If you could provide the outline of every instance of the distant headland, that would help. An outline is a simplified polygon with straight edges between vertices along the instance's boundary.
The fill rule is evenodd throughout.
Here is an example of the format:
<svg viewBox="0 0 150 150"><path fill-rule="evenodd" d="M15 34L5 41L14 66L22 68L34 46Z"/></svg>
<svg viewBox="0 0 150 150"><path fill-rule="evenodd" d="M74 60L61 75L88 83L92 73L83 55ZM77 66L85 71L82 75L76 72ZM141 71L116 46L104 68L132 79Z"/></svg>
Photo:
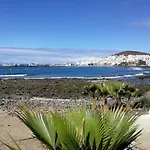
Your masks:
<svg viewBox="0 0 150 150"><path fill-rule="evenodd" d="M149 55L150 57L150 53L141 52L137 51L124 51L120 52L115 54L113 54L118 56L122 55L126 56L131 55Z"/></svg>

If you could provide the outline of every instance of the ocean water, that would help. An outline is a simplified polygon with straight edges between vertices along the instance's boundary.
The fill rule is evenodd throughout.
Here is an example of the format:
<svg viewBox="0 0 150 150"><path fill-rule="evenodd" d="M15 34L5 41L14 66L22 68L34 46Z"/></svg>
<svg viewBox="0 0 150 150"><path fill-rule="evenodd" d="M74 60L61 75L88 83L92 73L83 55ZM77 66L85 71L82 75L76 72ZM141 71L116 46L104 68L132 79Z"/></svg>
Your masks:
<svg viewBox="0 0 150 150"><path fill-rule="evenodd" d="M77 78L96 79L122 79L135 78L140 75L146 74L150 74L150 68L129 67L102 67L98 66L78 67L51 67L47 66L27 67L2 67L1 65L0 70L0 78L10 79L13 78L35 79L54 78Z"/></svg>

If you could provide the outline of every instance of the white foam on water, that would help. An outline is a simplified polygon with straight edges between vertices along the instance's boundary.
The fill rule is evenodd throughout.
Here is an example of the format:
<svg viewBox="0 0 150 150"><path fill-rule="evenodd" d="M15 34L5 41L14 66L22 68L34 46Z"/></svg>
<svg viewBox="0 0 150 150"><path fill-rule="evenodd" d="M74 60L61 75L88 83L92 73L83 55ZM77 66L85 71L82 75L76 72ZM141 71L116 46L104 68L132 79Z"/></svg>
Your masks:
<svg viewBox="0 0 150 150"><path fill-rule="evenodd" d="M143 73L139 73L137 74L131 74L133 75L129 74L124 75L112 76L100 76L86 77L81 77L83 76L77 77L60 77L62 76L54 77L55 76L51 77L34 77L30 76L26 77L28 75L26 74L16 74L12 75L14 74L8 75L10 74L6 75L0 75L0 78L7 79L11 78L9 79L20 77L24 77L22 78L27 80L30 79L114 79L123 78L127 78L139 76L145 75Z"/></svg>
<svg viewBox="0 0 150 150"><path fill-rule="evenodd" d="M28 75L26 74L14 74L8 75L10 74L6 75L0 75L0 77L5 77L3 78L10 77L23 77Z"/></svg>
<svg viewBox="0 0 150 150"><path fill-rule="evenodd" d="M143 73L150 74L150 71L146 71Z"/></svg>
<svg viewBox="0 0 150 150"><path fill-rule="evenodd" d="M35 79L36 80L37 79L41 80L46 79L48 78L32 78L28 77L30 78L22 78L26 80Z"/></svg>
<svg viewBox="0 0 150 150"><path fill-rule="evenodd" d="M93 77L60 77L62 76L56 77L42 77L44 78L39 77L41 78L35 77L23 78L26 79L111 79L124 78L128 78L138 76L143 75L143 73L138 73L140 74L136 74L130 75L131 74L124 75L120 76L122 75L118 76L103 76L95 77L97 76Z"/></svg>
<svg viewBox="0 0 150 150"><path fill-rule="evenodd" d="M130 67L129 70L143 70L143 68L135 67Z"/></svg>
<svg viewBox="0 0 150 150"><path fill-rule="evenodd" d="M136 74L130 75L130 74L119 76L112 76L108 77L110 76L106 77L100 77L98 78L105 79L113 79L122 78L126 78L138 76L143 75L143 73L138 73L140 74Z"/></svg>

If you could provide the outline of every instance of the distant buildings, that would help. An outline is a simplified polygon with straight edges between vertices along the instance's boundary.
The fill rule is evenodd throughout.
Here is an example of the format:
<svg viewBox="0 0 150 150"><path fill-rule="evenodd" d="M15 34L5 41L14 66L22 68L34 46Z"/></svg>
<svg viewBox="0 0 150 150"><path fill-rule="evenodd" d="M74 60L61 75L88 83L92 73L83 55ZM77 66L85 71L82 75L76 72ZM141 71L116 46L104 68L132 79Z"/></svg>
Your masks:
<svg viewBox="0 0 150 150"><path fill-rule="evenodd" d="M17 66L17 64L13 64L5 63L7 64L2 64L3 67L8 67Z"/></svg>
<svg viewBox="0 0 150 150"><path fill-rule="evenodd" d="M128 56L122 55L112 55L114 56L110 56L106 58L98 60L79 62L81 63L74 63L77 64L79 66L87 66L91 65L100 66L146 66L150 67L150 55L126 55Z"/></svg>
<svg viewBox="0 0 150 150"><path fill-rule="evenodd" d="M37 66L37 64L33 63L27 65L31 67Z"/></svg>
<svg viewBox="0 0 150 150"><path fill-rule="evenodd" d="M106 64L104 65L117 66L121 66L119 65L123 66L121 65L126 66L150 66L150 55L127 55L129 56L122 55L116 56L118 55L112 55L114 56L110 56L106 58L105 58L97 63L99 64L97 65L102 65Z"/></svg>
<svg viewBox="0 0 150 150"><path fill-rule="evenodd" d="M75 66L94 66L92 65L97 66L139 66L150 67L150 55L148 54L144 54L146 55L142 54L140 56L139 52L136 56L136 54L131 54L125 55L122 53L119 55L114 55L107 57L103 59L91 60L87 60L79 62L72 63L56 64L53 65L49 64L38 64L34 63L26 64L10 64L8 63L1 65L6 67L15 66L27 66L31 67L40 66L62 66L66 67Z"/></svg>

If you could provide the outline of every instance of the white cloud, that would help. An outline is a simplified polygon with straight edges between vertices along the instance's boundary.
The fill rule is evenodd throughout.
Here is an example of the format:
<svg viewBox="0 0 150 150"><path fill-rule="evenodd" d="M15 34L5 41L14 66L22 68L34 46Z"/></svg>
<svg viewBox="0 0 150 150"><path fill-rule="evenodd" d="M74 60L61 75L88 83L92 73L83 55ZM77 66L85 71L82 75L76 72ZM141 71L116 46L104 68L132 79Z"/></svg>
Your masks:
<svg viewBox="0 0 150 150"><path fill-rule="evenodd" d="M51 64L58 63L70 62L88 60L99 59L107 56L112 54L116 52L117 51L105 50L81 50L67 49L61 48L63 49L31 49L5 48L0 48L0 63L32 63L30 62L39 63L47 63Z"/></svg>
<svg viewBox="0 0 150 150"><path fill-rule="evenodd" d="M52 51L39 50L33 49L22 49L8 48L0 48L0 53L10 53L25 54L43 54L41 55L47 54L45 55L50 54L60 54L58 52Z"/></svg>
<svg viewBox="0 0 150 150"><path fill-rule="evenodd" d="M132 23L133 25L146 26L150 27L150 20L144 20L142 21L134 22Z"/></svg>

